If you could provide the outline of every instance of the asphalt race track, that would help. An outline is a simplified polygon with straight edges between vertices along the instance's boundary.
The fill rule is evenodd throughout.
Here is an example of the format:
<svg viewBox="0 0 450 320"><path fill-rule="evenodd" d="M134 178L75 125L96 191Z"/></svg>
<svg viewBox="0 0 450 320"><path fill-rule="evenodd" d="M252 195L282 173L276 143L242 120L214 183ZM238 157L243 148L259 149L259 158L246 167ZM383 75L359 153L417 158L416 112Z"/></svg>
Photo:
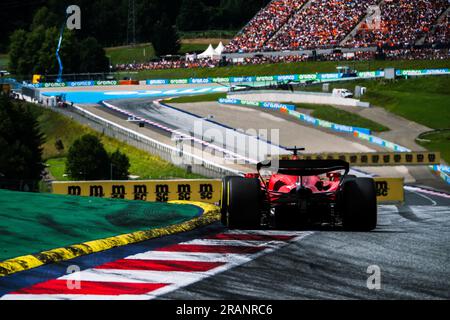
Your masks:
<svg viewBox="0 0 450 320"><path fill-rule="evenodd" d="M228 231L218 223L187 233L148 241L82 257L57 264L44 266L4 277L0 279L0 299L218 299L449 299L450 271L448 265L450 258L450 195L439 195L424 191L406 191L406 202L403 206L385 205L379 206L378 228L374 231L366 233L325 230L285 231ZM381 272L381 289L368 290L366 283L368 278L367 267L377 265ZM66 289L67 280L81 280L80 294ZM69 265L78 265L82 272L67 275L66 270ZM156 287L162 283L170 283L164 287Z"/></svg>
<svg viewBox="0 0 450 320"><path fill-rule="evenodd" d="M346 232L339 230L306 230L294 231L272 230L250 231L227 230L219 222L193 231L116 248L63 262L47 265L0 278L0 299L355 299L450 299L450 194L440 193L421 188L405 187L405 203L401 205L379 205L378 228L371 232ZM115 105L131 108L142 116L157 120L175 128L181 126L186 119L181 118L174 122L176 112L170 117L149 106L142 108L142 100L134 102L128 101L116 101ZM366 284L372 274L367 271L374 266L380 270L380 289L369 289ZM336 146L341 150L350 146L359 150L370 147L336 136L345 144ZM69 266L77 266L80 271L73 273L67 272ZM79 281L80 288L69 289L67 285ZM319 138L330 134L317 130Z"/></svg>

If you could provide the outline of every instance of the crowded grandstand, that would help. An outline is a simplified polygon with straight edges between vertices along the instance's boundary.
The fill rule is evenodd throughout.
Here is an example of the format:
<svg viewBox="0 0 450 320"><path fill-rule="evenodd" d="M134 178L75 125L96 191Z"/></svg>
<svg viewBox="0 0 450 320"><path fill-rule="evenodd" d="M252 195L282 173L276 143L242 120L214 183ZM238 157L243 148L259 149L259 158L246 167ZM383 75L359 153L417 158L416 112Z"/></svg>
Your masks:
<svg viewBox="0 0 450 320"><path fill-rule="evenodd" d="M165 59L145 63L119 64L115 66L115 70L146 70L192 68L212 68L224 65L240 65L306 61L311 59L336 61L361 60L369 60L379 58L394 60L401 59L411 60L422 59L447 59L449 55L449 41L450 27L449 23L450 5L448 0L398 0L355 0L351 1L333 0L274 0L258 12L225 47L221 55L201 58L189 54L189 58Z"/></svg>

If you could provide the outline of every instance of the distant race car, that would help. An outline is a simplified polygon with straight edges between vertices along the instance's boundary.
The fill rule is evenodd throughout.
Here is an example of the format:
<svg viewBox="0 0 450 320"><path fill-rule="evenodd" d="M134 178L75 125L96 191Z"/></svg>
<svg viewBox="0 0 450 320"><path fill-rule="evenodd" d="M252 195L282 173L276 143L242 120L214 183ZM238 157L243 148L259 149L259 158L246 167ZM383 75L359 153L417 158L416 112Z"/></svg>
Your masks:
<svg viewBox="0 0 450 320"><path fill-rule="evenodd" d="M369 231L375 229L377 224L377 207L375 181L371 178L361 178L349 174L349 163L342 160L298 160L297 152L304 148L292 148L294 154L287 160L267 160L257 164L257 173L250 173L243 176L228 176L223 179L221 206L221 220L224 225L233 229L258 229L263 228L298 229L313 225L336 227L341 227L346 230L361 231Z"/></svg>

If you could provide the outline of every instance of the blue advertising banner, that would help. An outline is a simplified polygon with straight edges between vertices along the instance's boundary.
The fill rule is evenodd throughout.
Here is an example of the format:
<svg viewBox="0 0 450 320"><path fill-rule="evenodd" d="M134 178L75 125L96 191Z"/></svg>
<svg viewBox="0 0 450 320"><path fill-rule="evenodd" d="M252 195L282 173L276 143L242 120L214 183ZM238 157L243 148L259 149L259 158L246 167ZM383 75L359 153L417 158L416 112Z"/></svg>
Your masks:
<svg viewBox="0 0 450 320"><path fill-rule="evenodd" d="M338 124L323 120L295 111L295 105L291 105L287 104L272 102L265 102L251 101L229 98L221 98L217 101L222 104L241 105L253 106L272 109L281 110L301 120L309 123L313 125L331 129L335 131L350 133L352 133L356 131L362 135L370 135L371 131L366 128L355 127ZM368 141L369 137L366 138Z"/></svg>
<svg viewBox="0 0 450 320"><path fill-rule="evenodd" d="M295 106L281 103L269 102L264 102L252 101L228 98L221 98L217 101L222 104L241 105L253 106L271 109L280 109L295 110Z"/></svg>

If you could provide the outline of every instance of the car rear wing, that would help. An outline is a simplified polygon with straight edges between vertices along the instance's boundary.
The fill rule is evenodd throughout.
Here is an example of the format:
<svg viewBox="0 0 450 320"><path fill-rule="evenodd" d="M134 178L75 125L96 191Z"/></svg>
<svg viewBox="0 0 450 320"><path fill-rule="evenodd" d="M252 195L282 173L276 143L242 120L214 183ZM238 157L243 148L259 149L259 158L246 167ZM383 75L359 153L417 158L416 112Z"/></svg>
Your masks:
<svg viewBox="0 0 450 320"><path fill-rule="evenodd" d="M258 172L264 168L269 168L269 170L275 171L280 174L299 176L311 176L318 175L333 171L341 170L345 170L344 175L347 175L349 171L349 163L345 161L341 160L277 160L275 161L271 160L267 160L257 164L257 168Z"/></svg>

